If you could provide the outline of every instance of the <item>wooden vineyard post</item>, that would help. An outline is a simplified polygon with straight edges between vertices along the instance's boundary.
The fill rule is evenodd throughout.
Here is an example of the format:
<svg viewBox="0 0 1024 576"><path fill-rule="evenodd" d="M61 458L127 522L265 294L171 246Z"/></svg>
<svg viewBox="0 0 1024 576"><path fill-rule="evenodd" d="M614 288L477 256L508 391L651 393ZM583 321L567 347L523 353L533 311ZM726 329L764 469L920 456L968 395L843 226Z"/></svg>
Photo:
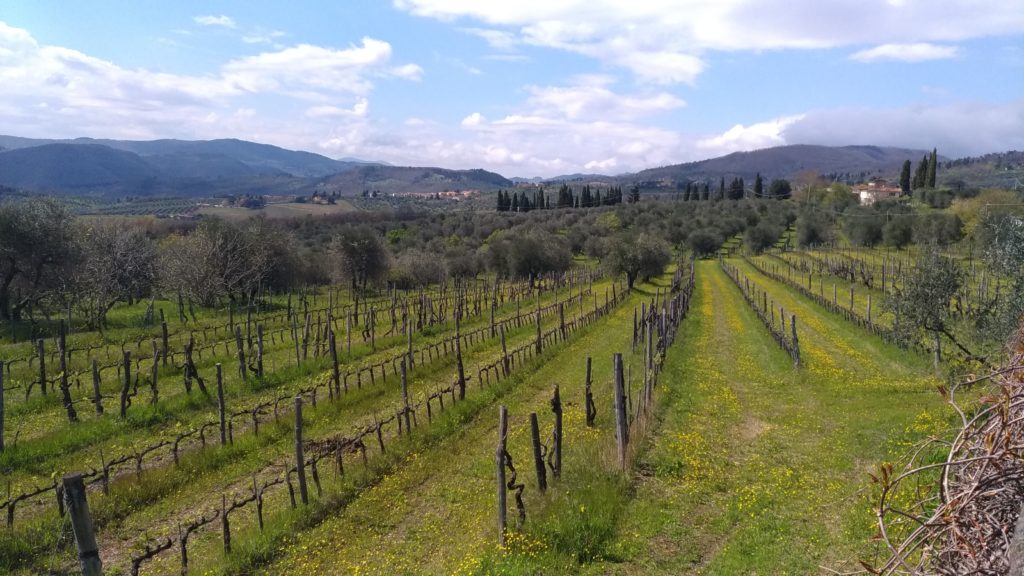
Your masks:
<svg viewBox="0 0 1024 576"><path fill-rule="evenodd" d="M126 416L126 412L129 404L129 392L131 384L131 376L130 372L131 368L131 353L126 350L123 354L123 384L120 396L120 416L123 420Z"/></svg>
<svg viewBox="0 0 1024 576"><path fill-rule="evenodd" d="M872 323L872 297L869 292L867 302L866 315L867 323L870 327Z"/></svg>
<svg viewBox="0 0 1024 576"><path fill-rule="evenodd" d="M70 515L78 553L80 565L83 576L100 576L102 572L102 565L96 542L91 515L86 497L86 492L82 474L77 473L64 476L62 482L64 495Z"/></svg>
<svg viewBox="0 0 1024 576"><path fill-rule="evenodd" d="M308 488L306 480L305 470L304 451L302 437L302 428L303 424L302 415L302 396L296 396L294 401L295 403L295 448L297 477L299 485L300 498L303 505L308 505Z"/></svg>
<svg viewBox="0 0 1024 576"><path fill-rule="evenodd" d="M103 415L102 397L100 389L100 376L97 359L93 358L91 362L92 374L93 398L96 414Z"/></svg>
<svg viewBox="0 0 1024 576"><path fill-rule="evenodd" d="M223 384L222 365L218 362L215 367L216 369L216 386L218 406L220 445L223 446L227 444L226 414Z"/></svg>
<svg viewBox="0 0 1024 576"><path fill-rule="evenodd" d="M291 321L291 330L295 353L296 362L296 366L301 366L301 360L298 336L298 333L296 316L292 316Z"/></svg>
<svg viewBox="0 0 1024 576"><path fill-rule="evenodd" d="M542 453L538 419L536 413L530 413L531 436L538 487L541 492L546 491L547 484L546 479L546 471Z"/></svg>
<svg viewBox="0 0 1024 576"><path fill-rule="evenodd" d="M541 312L538 303L538 308L535 314L536 318L536 339L535 343L536 353L538 356L541 355L543 347L542 342Z"/></svg>
<svg viewBox="0 0 1024 576"><path fill-rule="evenodd" d="M502 353L503 375L506 377L508 377L510 373L510 362L507 348L505 332L504 326L502 326L500 333L501 339Z"/></svg>
<svg viewBox="0 0 1024 576"><path fill-rule="evenodd" d="M36 343L39 364L38 369L40 389L43 396L47 394L46 370L45 355L45 345L43 339L38 339Z"/></svg>
<svg viewBox="0 0 1024 576"><path fill-rule="evenodd" d="M615 353L613 357L614 371L614 406L616 418L616 430L617 452L620 466L625 472L626 468L626 448L628 443L625 399L624 396L624 378L621 353Z"/></svg>
<svg viewBox="0 0 1024 576"><path fill-rule="evenodd" d="M560 302L558 308L559 312L560 328L560 337L563 342L566 340L567 336L564 311L564 303Z"/></svg>
<svg viewBox="0 0 1024 576"><path fill-rule="evenodd" d="M240 376L243 382L247 380L247 368L245 360L245 352L242 339L241 326L236 326L235 331L235 335Z"/></svg>
<svg viewBox="0 0 1024 576"><path fill-rule="evenodd" d="M563 424L563 413L560 395L559 387L556 383L551 403L551 407L555 417L553 437L553 456L552 475L555 480L561 479L562 463L562 446Z"/></svg>
<svg viewBox="0 0 1024 576"><path fill-rule="evenodd" d="M3 361L0 361L0 454L4 451L4 388L3 382L4 378L4 365Z"/></svg>
<svg viewBox="0 0 1024 576"><path fill-rule="evenodd" d="M346 354L351 357L351 344L352 322L352 313L350 310L347 316L346 329Z"/></svg>
<svg viewBox="0 0 1024 576"><path fill-rule="evenodd" d="M799 368L801 364L801 359L800 355L799 342L797 334L797 317L793 313L790 324L792 335L792 347L793 345L792 355L795 366Z"/></svg>
<svg viewBox="0 0 1024 576"><path fill-rule="evenodd" d="M256 365L257 369L257 376L261 382L264 377L264 367L263 363L264 357L264 336L263 327L262 323L257 325L257 361Z"/></svg>
<svg viewBox="0 0 1024 576"><path fill-rule="evenodd" d="M74 407L70 392L70 388L68 380L68 369L67 364L68 354L66 346L66 332L65 321L61 319L58 341L59 365L61 373L59 386L62 394L62 400L69 422L73 423L78 421L77 413Z"/></svg>
<svg viewBox="0 0 1024 576"><path fill-rule="evenodd" d="M592 387L592 380L591 376L592 372L592 361L589 355L586 359L585 396L585 402L586 424L589 427L593 427L596 416L596 406L593 398Z"/></svg>
<svg viewBox="0 0 1024 576"><path fill-rule="evenodd" d="M336 335L332 325L329 334L329 347L332 363L332 382L334 387L335 393L340 396L341 390L340 374L337 350Z"/></svg>
<svg viewBox="0 0 1024 576"><path fill-rule="evenodd" d="M403 405L403 410L406 433L411 433L410 410L407 381L407 369L405 359L402 359L400 363L401 386L401 390Z"/></svg>
<svg viewBox="0 0 1024 576"><path fill-rule="evenodd" d="M498 543L500 547L504 548L506 544L506 522L507 502L505 468L505 460L507 433L508 424L507 419L507 408L503 404L499 409L498 441L496 452L497 491L498 501Z"/></svg>
<svg viewBox="0 0 1024 576"><path fill-rule="evenodd" d="M169 345L168 341L169 337L168 332L168 327L166 321L162 321L161 325L162 347L162 360L163 366L167 366L169 351Z"/></svg>
<svg viewBox="0 0 1024 576"><path fill-rule="evenodd" d="M855 288L853 284L851 284L850 289L850 304L849 308L852 313L853 313L855 304L854 300L854 296Z"/></svg>
<svg viewBox="0 0 1024 576"><path fill-rule="evenodd" d="M936 371L940 370L941 356L941 334L937 331L934 336L934 366Z"/></svg>
<svg viewBox="0 0 1024 576"><path fill-rule="evenodd" d="M461 325L460 318L461 314L457 312L455 317L456 323L455 343L456 351L457 375L457 381L459 393L459 400L465 400L466 383L461 346Z"/></svg>
<svg viewBox="0 0 1024 576"><path fill-rule="evenodd" d="M406 354L408 358L409 364L409 368L412 369L415 367L415 363L413 347L413 336L414 326L412 322L408 322L407 339L407 349Z"/></svg>

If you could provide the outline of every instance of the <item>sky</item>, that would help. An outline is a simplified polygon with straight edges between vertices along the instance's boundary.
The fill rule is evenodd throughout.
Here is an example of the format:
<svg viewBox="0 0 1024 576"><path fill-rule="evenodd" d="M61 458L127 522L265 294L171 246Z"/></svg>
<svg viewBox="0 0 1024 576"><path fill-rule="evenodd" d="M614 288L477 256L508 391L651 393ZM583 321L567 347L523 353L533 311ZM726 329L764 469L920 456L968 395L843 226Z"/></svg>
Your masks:
<svg viewBox="0 0 1024 576"><path fill-rule="evenodd" d="M948 158L1024 148L1024 0L362 0L308 1L0 0L0 133L37 138L195 139L238 138L321 154L410 165L489 169L507 176L546 177L583 172L617 174L783 144L868 144L938 150Z"/></svg>

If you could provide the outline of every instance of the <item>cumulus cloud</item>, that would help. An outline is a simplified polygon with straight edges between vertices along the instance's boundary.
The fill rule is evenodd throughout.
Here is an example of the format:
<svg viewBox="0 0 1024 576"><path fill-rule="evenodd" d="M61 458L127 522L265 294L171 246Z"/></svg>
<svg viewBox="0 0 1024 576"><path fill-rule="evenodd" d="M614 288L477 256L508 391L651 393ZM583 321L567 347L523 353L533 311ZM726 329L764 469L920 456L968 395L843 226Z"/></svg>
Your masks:
<svg viewBox="0 0 1024 576"><path fill-rule="evenodd" d="M786 128L802 119L803 115L797 115L756 123L749 126L738 124L721 134L709 137L701 138L696 141L696 148L710 157L722 155L738 151L745 151L788 144L784 136Z"/></svg>
<svg viewBox="0 0 1024 576"><path fill-rule="evenodd" d="M914 43L912 44L885 44L872 48L859 51L851 55L850 59L865 63L883 60L893 60L907 62L917 62L952 58L958 55L958 48L954 46L939 45L927 43Z"/></svg>
<svg viewBox="0 0 1024 576"><path fill-rule="evenodd" d="M360 44L340 49L305 44L227 61L215 75L184 75L129 68L64 47L39 44L28 31L0 22L0 82L5 88L0 94L0 109L6 130L28 136L83 135L118 138L145 138L168 137L200 138L234 136L305 148L318 139L312 132L324 129L314 124L298 125L277 116L278 100L271 110L261 106L271 96L318 101L319 105L306 109L304 117L352 124L366 121L369 94L378 78L417 79L423 72L416 64L393 65L391 47L387 42L365 37Z"/></svg>
<svg viewBox="0 0 1024 576"><path fill-rule="evenodd" d="M868 144L925 149L936 147L945 155L954 157L1015 149L1024 149L1024 99L1003 103L969 101L933 106L920 105L882 109L864 108L841 108L808 112L799 119L785 126L781 134L786 143L801 143L831 145Z"/></svg>
<svg viewBox="0 0 1024 576"><path fill-rule="evenodd" d="M232 29L236 28L236 22L231 17L224 15L202 15L192 18L196 23L203 26L217 26Z"/></svg>
<svg viewBox="0 0 1024 576"><path fill-rule="evenodd" d="M485 118L478 112L474 112L467 116L461 121L461 125L465 127L469 127L478 126L484 122Z"/></svg>
<svg viewBox="0 0 1024 576"><path fill-rule="evenodd" d="M1024 12L1017 3L1000 0L938 0L934 2L896 2L889 0L863 0L855 2L822 2L818 0L655 0L625 3L617 0L519 0L515 2L482 2L466 0L395 0L394 5L415 15L466 24L463 29L488 41L493 48L508 49L522 44L569 51L632 71L638 79L660 83L691 83L705 68L703 55L709 51L835 48L871 45L932 45L933 57L956 47L940 45L988 36L1024 33ZM920 47L909 52L926 53Z"/></svg>

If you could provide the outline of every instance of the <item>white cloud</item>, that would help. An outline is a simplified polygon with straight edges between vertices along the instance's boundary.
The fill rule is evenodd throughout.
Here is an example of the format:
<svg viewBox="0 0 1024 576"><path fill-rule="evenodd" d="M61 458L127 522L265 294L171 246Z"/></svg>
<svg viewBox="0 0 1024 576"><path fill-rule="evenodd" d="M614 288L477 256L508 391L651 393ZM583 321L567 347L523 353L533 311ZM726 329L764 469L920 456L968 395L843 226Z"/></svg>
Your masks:
<svg viewBox="0 0 1024 576"><path fill-rule="evenodd" d="M351 108L345 108L329 105L314 106L307 109L304 115L309 118L361 118L367 115L369 104L367 98L359 98Z"/></svg>
<svg viewBox="0 0 1024 576"><path fill-rule="evenodd" d="M573 83L567 86L528 87L529 96L527 104L547 115L556 115L572 120L582 118L595 118L620 120L631 119L659 112L669 111L685 106L685 102L671 94L664 92L640 95L626 95L618 94L607 88L615 81L610 77L598 75L581 75L573 78Z"/></svg>
<svg viewBox="0 0 1024 576"><path fill-rule="evenodd" d="M465 127L472 127L481 125L486 119L478 112L474 112L467 116L461 121L461 125Z"/></svg>
<svg viewBox="0 0 1024 576"><path fill-rule="evenodd" d="M920 105L881 109L869 108L842 108L809 112L783 129L782 136L787 143L799 143L833 145L867 144L924 149L936 147L945 155L954 157L1000 151L1024 149L1024 99L1003 103L965 101L934 106Z"/></svg>
<svg viewBox="0 0 1024 576"><path fill-rule="evenodd" d="M798 115L775 119L746 126L738 124L721 134L700 139L696 143L696 148L701 151L709 157L717 156L739 151L744 151L788 144L783 134L787 127L800 120L804 117Z"/></svg>
<svg viewBox="0 0 1024 576"><path fill-rule="evenodd" d="M885 44L872 48L859 51L851 55L849 59L867 63L882 60L893 60L907 62L919 62L923 61L955 58L959 52L956 46L939 45L927 43L914 43L912 44Z"/></svg>
<svg viewBox="0 0 1024 576"><path fill-rule="evenodd" d="M483 38L495 49L508 50L525 45L569 51L633 72L638 79L658 83L692 83L705 67L704 53L712 51L832 48L871 45L933 45L948 51L951 47L940 45L981 37L1024 33L1024 12L1019 3L1002 0L937 0L933 2L874 0L827 2L816 0L648 0L630 3L617 0L518 0L514 2L481 2L474 0L394 0L397 7L419 16L459 22L465 31Z"/></svg>
<svg viewBox="0 0 1024 576"><path fill-rule="evenodd" d="M28 31L0 23L0 118L5 130L22 135L42 137L86 136L118 138L198 138L237 137L297 148L311 148L324 138L322 118L332 120L330 129L349 132L358 136L368 114L368 96L379 78L416 79L423 73L413 64L395 66L391 61L391 47L387 42L366 38L361 44L342 49L302 45L224 62L217 73L206 75L183 75L128 68L68 48L39 44ZM288 108L298 107L298 120L286 117ZM310 108L306 101L317 102Z"/></svg>
<svg viewBox="0 0 1024 576"><path fill-rule="evenodd" d="M198 24L204 26L217 26L232 29L236 28L236 23L232 18L225 15L203 15L194 17L193 20Z"/></svg>

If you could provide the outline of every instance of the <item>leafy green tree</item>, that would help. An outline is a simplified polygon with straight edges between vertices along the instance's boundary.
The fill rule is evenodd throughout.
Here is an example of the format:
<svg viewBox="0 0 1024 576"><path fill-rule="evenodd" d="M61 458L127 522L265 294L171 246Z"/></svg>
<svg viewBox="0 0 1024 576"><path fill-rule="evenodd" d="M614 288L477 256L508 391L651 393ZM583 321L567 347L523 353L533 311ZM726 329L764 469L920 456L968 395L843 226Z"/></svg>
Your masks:
<svg viewBox="0 0 1024 576"><path fill-rule="evenodd" d="M60 269L74 260L74 244L72 236L71 216L64 206L51 199L31 199L24 201L8 201L0 204L0 317L7 319L19 319L23 310L32 305L49 289L60 284ZM18 299L11 298L17 292Z"/></svg>
<svg viewBox="0 0 1024 576"><path fill-rule="evenodd" d="M717 230L713 228L702 228L692 231L687 239L687 243L696 256L701 258L711 256L721 248L724 243L724 239L721 233Z"/></svg>
<svg viewBox="0 0 1024 576"><path fill-rule="evenodd" d="M831 237L831 224L826 216L815 210L809 209L805 209L798 217L796 223L797 241L800 246L804 247L821 245L827 242Z"/></svg>
<svg viewBox="0 0 1024 576"><path fill-rule="evenodd" d="M628 289L632 289L637 279L647 280L659 274L663 273L671 258L671 251L668 245L662 240L645 232L638 235L627 234L619 236L612 242L602 263L612 275L626 274Z"/></svg>
<svg viewBox="0 0 1024 576"><path fill-rule="evenodd" d="M909 159L904 161L902 166L899 180L901 189L904 194L911 192L911 162Z"/></svg>
<svg viewBox="0 0 1024 576"><path fill-rule="evenodd" d="M784 179L775 179L770 183L768 195L770 198L782 200L790 198L792 194L792 188L790 182Z"/></svg>
<svg viewBox="0 0 1024 576"><path fill-rule="evenodd" d="M963 285L963 271L953 260L942 255L938 250L933 248L923 253L900 287L895 287L893 295L887 304L899 317L900 321L896 328L904 337L909 339L928 332L937 343L940 335L945 336L966 354L973 358L974 354L964 347L953 333L952 328L953 317L950 302Z"/></svg>
<svg viewBox="0 0 1024 576"><path fill-rule="evenodd" d="M635 185L630 188L629 203L635 203L639 202L640 198L640 189L639 185Z"/></svg>
<svg viewBox="0 0 1024 576"><path fill-rule="evenodd" d="M916 190L927 186L928 182L929 166L929 160L928 156L924 156L918 165L912 181L912 189Z"/></svg>
<svg viewBox="0 0 1024 576"><path fill-rule="evenodd" d="M763 221L752 227L747 228L744 234L744 246L751 252L757 254L773 246L783 232L782 228L767 221Z"/></svg>
<svg viewBox="0 0 1024 576"><path fill-rule="evenodd" d="M901 249L911 243L913 236L913 218L909 215L899 215L894 217L883 226L883 242L886 246Z"/></svg>
<svg viewBox="0 0 1024 576"><path fill-rule="evenodd" d="M864 207L852 207L845 212L842 219L844 233L851 244L857 246L874 247L883 240L884 217L874 210Z"/></svg>

